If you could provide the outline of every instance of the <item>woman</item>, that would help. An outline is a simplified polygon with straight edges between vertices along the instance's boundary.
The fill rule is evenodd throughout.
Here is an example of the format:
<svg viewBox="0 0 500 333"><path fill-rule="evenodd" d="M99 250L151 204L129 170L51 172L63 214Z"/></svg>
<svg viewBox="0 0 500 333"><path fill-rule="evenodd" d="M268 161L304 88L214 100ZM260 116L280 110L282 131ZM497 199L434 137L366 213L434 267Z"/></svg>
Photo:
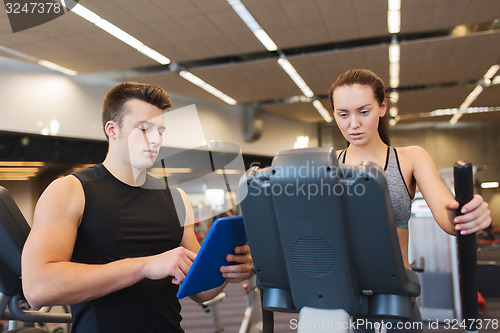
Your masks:
<svg viewBox="0 0 500 333"><path fill-rule="evenodd" d="M477 195L463 207L461 216L454 216L459 204L452 197L439 178L434 164L428 153L422 148L417 146L401 147L390 147L386 117L387 103L383 81L374 73L366 69L348 70L341 75L331 87L329 95L335 120L340 130L348 143L348 148L336 152L340 163L359 164L363 161L373 162L384 168L389 189L403 260L406 267L410 268L408 261L408 242L409 238L408 223L410 216L411 202L414 196L417 184L435 219L441 228L451 235L472 233L488 227L491 223L490 213L488 205L481 196ZM420 313L415 303L412 321L422 321Z"/></svg>

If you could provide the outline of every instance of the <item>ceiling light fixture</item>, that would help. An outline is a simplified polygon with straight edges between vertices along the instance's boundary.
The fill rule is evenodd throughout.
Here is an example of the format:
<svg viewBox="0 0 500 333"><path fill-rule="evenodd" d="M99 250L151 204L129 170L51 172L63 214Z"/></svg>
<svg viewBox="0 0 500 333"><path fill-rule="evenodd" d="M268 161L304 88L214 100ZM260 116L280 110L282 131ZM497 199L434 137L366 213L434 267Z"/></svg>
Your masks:
<svg viewBox="0 0 500 333"><path fill-rule="evenodd" d="M400 12L401 4L401 0L389 0L388 3L388 29L389 33L394 34L395 34L400 32L401 22Z"/></svg>
<svg viewBox="0 0 500 333"><path fill-rule="evenodd" d="M397 39L396 35L393 35L391 43L389 46L389 83L390 87L394 89L398 87L400 82L400 46Z"/></svg>
<svg viewBox="0 0 500 333"><path fill-rule="evenodd" d="M171 60L158 52L152 49L137 39L108 21L104 19L90 10L83 6L74 2L73 0L66 0L61 2L65 7L71 3L72 8L71 11L77 15L94 24L111 35L137 50L141 53L163 65L169 64ZM60 1L55 0L56 2Z"/></svg>
<svg viewBox="0 0 500 333"><path fill-rule="evenodd" d="M76 71L69 69L51 62L28 55L24 53L7 47L0 44L0 50L10 54L29 61L53 70L55 70L65 74L73 76L78 74Z"/></svg>
<svg viewBox="0 0 500 333"><path fill-rule="evenodd" d="M0 161L0 167L4 166L13 167L41 167L45 165L45 163L43 162L35 162L15 161Z"/></svg>
<svg viewBox="0 0 500 333"><path fill-rule="evenodd" d="M400 64L398 63L390 63L389 68L390 74L390 87L393 88L397 88L399 85L400 80L399 78L400 68Z"/></svg>
<svg viewBox="0 0 500 333"><path fill-rule="evenodd" d="M283 69L290 77L300 89L306 97L312 97L315 95L312 91L288 60L284 58L281 58L277 60L279 64Z"/></svg>
<svg viewBox="0 0 500 333"><path fill-rule="evenodd" d="M240 0L227 0L228 3L247 26L265 47L269 51L277 51L278 47L265 31L261 27L252 15ZM277 61L282 68L295 83L307 98L311 98L315 95L313 92L283 54ZM332 119L328 112L319 101L314 101L313 105L327 122L331 122Z"/></svg>
<svg viewBox="0 0 500 333"><path fill-rule="evenodd" d="M486 189L494 188L498 188L499 186L499 182L485 182L481 183L481 188Z"/></svg>
<svg viewBox="0 0 500 333"><path fill-rule="evenodd" d="M399 116L401 120L409 120L423 118L445 116L453 116L458 112L459 108L451 108L449 109L437 109L433 111L429 112L422 112L414 114L407 114ZM500 106L492 107L470 107L463 110L463 114L472 114L494 112L500 112Z"/></svg>
<svg viewBox="0 0 500 333"><path fill-rule="evenodd" d="M312 104L320 114L326 122L332 122L333 120L331 116L327 110L322 104L319 100L315 100Z"/></svg>
<svg viewBox="0 0 500 333"><path fill-rule="evenodd" d="M39 169L38 167L3 167L1 168L0 169L0 173L36 173L40 170Z"/></svg>
<svg viewBox="0 0 500 333"><path fill-rule="evenodd" d="M399 100L399 93L397 91L393 91L391 92L390 92L389 96L389 100L393 103L397 103Z"/></svg>
<svg viewBox="0 0 500 333"><path fill-rule="evenodd" d="M483 78L486 80L491 80L493 77L497 72L500 68L500 65L496 64L494 66L493 64L485 74Z"/></svg>
<svg viewBox="0 0 500 333"><path fill-rule="evenodd" d="M390 63L399 63L400 61L400 45L395 41L389 45L389 59Z"/></svg>
<svg viewBox="0 0 500 333"><path fill-rule="evenodd" d="M16 176L8 175L6 176L0 175L0 181L25 181L30 180L31 177L29 176L24 175L20 176Z"/></svg>
<svg viewBox="0 0 500 333"><path fill-rule="evenodd" d="M240 0L228 0L227 2L244 22L247 26L254 34L256 37L264 46L268 51L275 51L279 48L277 46L269 36L260 26L253 16L243 4Z"/></svg>
<svg viewBox="0 0 500 333"><path fill-rule="evenodd" d="M207 83L195 75L188 71L181 71L180 70L179 75L188 81L198 86L213 95L222 100L228 104L232 105L236 105L237 104L236 100L235 100L222 92L216 88Z"/></svg>
<svg viewBox="0 0 500 333"><path fill-rule="evenodd" d="M456 124L463 114L464 110L468 109L473 102L474 102L484 89L488 87L491 83L491 78L493 78L496 73L500 68L500 65L494 63L488 70L483 77L477 83L475 87L471 93L467 96L465 100L460 106L457 111L449 121L450 124Z"/></svg>
<svg viewBox="0 0 500 333"><path fill-rule="evenodd" d="M305 148L307 148L309 143L309 137L307 136L299 136L296 138L296 142L294 144L294 149Z"/></svg>
<svg viewBox="0 0 500 333"><path fill-rule="evenodd" d="M47 68L61 72L68 75L73 76L77 75L77 72L73 70L68 69L64 67L48 61L44 60L38 60L37 62L38 64Z"/></svg>

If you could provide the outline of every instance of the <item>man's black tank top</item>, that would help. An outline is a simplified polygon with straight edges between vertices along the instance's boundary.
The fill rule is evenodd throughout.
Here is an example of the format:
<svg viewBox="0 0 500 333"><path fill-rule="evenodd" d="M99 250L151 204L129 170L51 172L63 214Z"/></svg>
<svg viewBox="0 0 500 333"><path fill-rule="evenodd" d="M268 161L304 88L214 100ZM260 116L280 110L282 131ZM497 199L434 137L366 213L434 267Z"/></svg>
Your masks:
<svg viewBox="0 0 500 333"><path fill-rule="evenodd" d="M148 175L145 186L139 187L130 186L117 179L101 164L72 173L81 182L85 195L85 208L79 228L72 258L73 262L89 264L104 264L121 259L154 255L176 248L180 245L184 229L178 221L184 222L184 212L178 217L173 200L182 200L178 191L165 189L163 182ZM172 277L161 280L153 280L145 279L134 285L94 300L77 304L71 305L73 320L72 333L115 333L134 332L148 333L183 332L180 326L180 304L176 296L178 286L171 283Z"/></svg>

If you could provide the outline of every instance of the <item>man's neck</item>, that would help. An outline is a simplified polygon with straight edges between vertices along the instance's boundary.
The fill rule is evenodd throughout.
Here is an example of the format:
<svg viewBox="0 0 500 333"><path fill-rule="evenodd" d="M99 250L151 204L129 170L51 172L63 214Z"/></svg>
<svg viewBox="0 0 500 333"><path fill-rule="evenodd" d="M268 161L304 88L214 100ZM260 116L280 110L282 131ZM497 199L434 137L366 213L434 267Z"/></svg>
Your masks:
<svg viewBox="0 0 500 333"><path fill-rule="evenodd" d="M140 186L144 184L146 175L146 170L138 170L134 168L129 164L125 163L119 159L113 157L108 153L103 163L107 170L116 178L122 182L131 186Z"/></svg>

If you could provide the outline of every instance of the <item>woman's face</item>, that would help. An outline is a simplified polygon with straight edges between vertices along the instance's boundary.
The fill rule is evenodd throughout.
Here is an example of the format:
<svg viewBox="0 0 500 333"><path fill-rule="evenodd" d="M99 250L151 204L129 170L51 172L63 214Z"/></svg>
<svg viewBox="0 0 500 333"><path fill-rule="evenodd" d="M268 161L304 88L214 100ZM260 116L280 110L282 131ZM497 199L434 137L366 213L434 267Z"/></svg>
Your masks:
<svg viewBox="0 0 500 333"><path fill-rule="evenodd" d="M381 106L375 98L373 90L370 86L356 84L348 86L342 86L335 89L333 93L334 117L338 126L346 140L355 145L364 145L374 138L380 137L378 133L378 125L380 118L384 116L387 108L385 99Z"/></svg>

